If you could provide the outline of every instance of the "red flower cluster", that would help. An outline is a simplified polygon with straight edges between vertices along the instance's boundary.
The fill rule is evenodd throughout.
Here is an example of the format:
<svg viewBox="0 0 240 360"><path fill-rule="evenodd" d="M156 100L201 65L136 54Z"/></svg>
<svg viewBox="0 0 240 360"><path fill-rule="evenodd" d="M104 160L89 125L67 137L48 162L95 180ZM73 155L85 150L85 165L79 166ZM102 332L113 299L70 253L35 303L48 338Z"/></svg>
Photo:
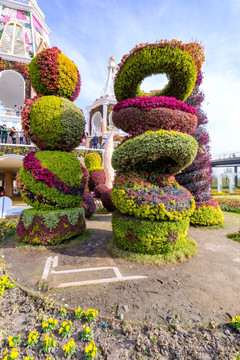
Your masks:
<svg viewBox="0 0 240 360"><path fill-rule="evenodd" d="M189 106L181 101L173 97L169 97L163 96L159 97L155 96L150 97L146 96L140 96L136 98L130 98L123 100L119 102L114 106L113 111L116 112L120 111L122 109L130 107L138 108L144 111L149 111L155 108L166 108L174 110L180 110L191 114L196 115L197 111L194 107L190 106Z"/></svg>
<svg viewBox="0 0 240 360"><path fill-rule="evenodd" d="M53 48L44 49L42 52L37 55L37 59L38 58L36 62L39 68L39 69L41 76L42 81L49 91L52 91L60 88L60 83L58 79L59 77L59 54L62 52L57 47L53 47ZM48 71L45 71L47 67Z"/></svg>

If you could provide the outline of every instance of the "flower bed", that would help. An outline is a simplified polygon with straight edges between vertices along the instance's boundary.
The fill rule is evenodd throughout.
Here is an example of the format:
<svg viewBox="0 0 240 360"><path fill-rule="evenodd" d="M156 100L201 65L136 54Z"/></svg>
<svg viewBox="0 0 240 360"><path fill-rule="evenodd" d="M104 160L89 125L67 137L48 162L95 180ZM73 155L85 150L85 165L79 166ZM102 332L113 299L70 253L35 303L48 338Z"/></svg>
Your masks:
<svg viewBox="0 0 240 360"><path fill-rule="evenodd" d="M215 198L217 201L220 207L223 211L233 212L235 213L239 213L240 215L240 199L238 198L234 198L223 197L219 198Z"/></svg>
<svg viewBox="0 0 240 360"><path fill-rule="evenodd" d="M12 235L14 235L18 221L19 217L16 216L13 218L0 219L0 246L6 239Z"/></svg>

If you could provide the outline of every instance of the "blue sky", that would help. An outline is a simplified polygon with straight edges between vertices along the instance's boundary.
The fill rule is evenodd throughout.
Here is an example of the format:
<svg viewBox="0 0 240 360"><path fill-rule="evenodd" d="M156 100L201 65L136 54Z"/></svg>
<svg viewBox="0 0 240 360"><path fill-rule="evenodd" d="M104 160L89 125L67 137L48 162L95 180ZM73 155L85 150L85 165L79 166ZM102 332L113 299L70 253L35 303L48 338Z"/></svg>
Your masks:
<svg viewBox="0 0 240 360"><path fill-rule="evenodd" d="M50 0L38 0L38 4L46 16L46 22L52 32L50 39L52 46L57 46L70 58L75 62L79 69L82 80L82 88L76 104L83 109L85 116L87 116L86 106L93 103L102 87L107 73L108 58L113 55L119 63L123 55L127 53L137 44L144 42L154 42L161 39L177 39L186 42L196 40L204 46L206 59L203 66L204 78L202 88L205 94L204 108L207 113L209 121L208 129L211 139L212 154L235 152L240 152L240 116L239 112L240 96L240 0L145 0ZM145 90L159 88L159 76L152 76L145 84Z"/></svg>

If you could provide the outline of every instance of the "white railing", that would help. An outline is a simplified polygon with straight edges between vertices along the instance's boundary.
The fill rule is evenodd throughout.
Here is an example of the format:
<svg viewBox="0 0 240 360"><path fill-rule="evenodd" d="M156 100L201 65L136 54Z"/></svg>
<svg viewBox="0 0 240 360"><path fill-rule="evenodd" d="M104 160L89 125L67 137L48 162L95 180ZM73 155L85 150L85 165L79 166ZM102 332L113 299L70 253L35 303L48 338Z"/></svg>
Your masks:
<svg viewBox="0 0 240 360"><path fill-rule="evenodd" d="M214 155L212 156L212 160L225 160L237 158L240 158L240 152L238 151L239 152L224 153L216 155Z"/></svg>
<svg viewBox="0 0 240 360"><path fill-rule="evenodd" d="M21 116L21 112L20 109L8 108L0 108L0 117L3 117L7 119L11 117L19 118L20 120Z"/></svg>

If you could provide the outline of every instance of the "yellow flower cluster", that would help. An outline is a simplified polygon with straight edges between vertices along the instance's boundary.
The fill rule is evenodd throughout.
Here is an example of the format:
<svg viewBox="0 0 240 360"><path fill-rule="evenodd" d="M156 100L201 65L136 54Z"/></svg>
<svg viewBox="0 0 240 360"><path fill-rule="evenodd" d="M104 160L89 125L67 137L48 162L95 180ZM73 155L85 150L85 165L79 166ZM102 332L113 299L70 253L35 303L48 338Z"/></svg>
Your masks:
<svg viewBox="0 0 240 360"><path fill-rule="evenodd" d="M78 306L77 310L75 310L75 318L79 319L80 318L84 315L84 310L80 307L82 306Z"/></svg>
<svg viewBox="0 0 240 360"><path fill-rule="evenodd" d="M89 360L90 359L94 358L97 355L98 349L95 345L95 342L92 340L89 345L85 347L85 359Z"/></svg>
<svg viewBox="0 0 240 360"><path fill-rule="evenodd" d="M47 320L49 321L43 321L42 323L42 327L44 331L55 330L57 325L58 325L58 321L55 319L54 321L51 317Z"/></svg>
<svg viewBox="0 0 240 360"><path fill-rule="evenodd" d="M19 355L18 350L17 348L13 348L10 354L9 355L9 350L7 350L3 353L4 357L3 360L12 360L17 359L18 355Z"/></svg>
<svg viewBox="0 0 240 360"><path fill-rule="evenodd" d="M84 315L85 315L86 320L89 322L93 321L96 317L98 315L98 311L95 309L91 308L87 310Z"/></svg>
<svg viewBox="0 0 240 360"><path fill-rule="evenodd" d="M73 338L69 339L72 340L66 344L68 345L64 344L62 348L64 352L64 356L67 356L71 354L75 353L75 343Z"/></svg>
<svg viewBox="0 0 240 360"><path fill-rule="evenodd" d="M237 317L233 317L232 320L232 324L233 328L237 330L240 329L240 316L238 315L235 316Z"/></svg>
<svg viewBox="0 0 240 360"><path fill-rule="evenodd" d="M59 315L62 316L66 316L67 312L67 311L65 308L61 308L60 311Z"/></svg>
<svg viewBox="0 0 240 360"><path fill-rule="evenodd" d="M65 320L64 322L63 320L62 325L59 330L59 334L61 334L63 338L64 337L69 337L72 331L73 327L72 323L70 320L68 324Z"/></svg>
<svg viewBox="0 0 240 360"><path fill-rule="evenodd" d="M9 342L9 347L13 348L14 347L21 342L21 337L20 333L17 337L9 336L8 340Z"/></svg>
<svg viewBox="0 0 240 360"><path fill-rule="evenodd" d="M83 326L83 330L81 334L81 336L82 340L87 341L91 341L93 337L93 331L89 326L88 324L84 324Z"/></svg>
<svg viewBox="0 0 240 360"><path fill-rule="evenodd" d="M33 331L29 334L27 342L26 341L25 345L30 348L34 346L38 343L39 337L40 337L38 332L37 331Z"/></svg>
<svg viewBox="0 0 240 360"><path fill-rule="evenodd" d="M56 345L56 342L54 338L54 336L52 333L49 337L49 334L47 333L44 338L43 340L42 347L42 351L46 353L46 352L50 352Z"/></svg>
<svg viewBox="0 0 240 360"><path fill-rule="evenodd" d="M33 357L27 356L23 359L26 360L34 360L34 357L32 356Z"/></svg>
<svg viewBox="0 0 240 360"><path fill-rule="evenodd" d="M9 278L8 275L5 275L0 278L0 296L4 294L5 289L10 289L14 288L15 284L14 281Z"/></svg>

